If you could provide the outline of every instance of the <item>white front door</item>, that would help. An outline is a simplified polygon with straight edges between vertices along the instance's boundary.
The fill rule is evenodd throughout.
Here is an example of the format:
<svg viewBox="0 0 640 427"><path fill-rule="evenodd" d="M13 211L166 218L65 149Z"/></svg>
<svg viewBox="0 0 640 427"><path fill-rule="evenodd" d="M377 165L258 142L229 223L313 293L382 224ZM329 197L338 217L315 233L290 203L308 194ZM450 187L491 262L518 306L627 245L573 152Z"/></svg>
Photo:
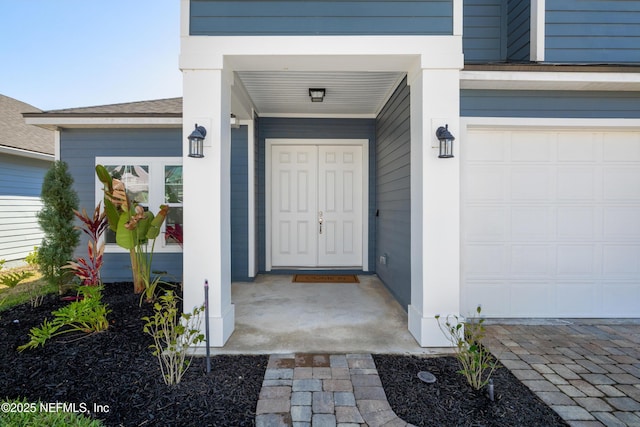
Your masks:
<svg viewBox="0 0 640 427"><path fill-rule="evenodd" d="M363 210L362 205L363 171L361 146L272 145L271 158L271 263L273 267L362 267Z"/></svg>

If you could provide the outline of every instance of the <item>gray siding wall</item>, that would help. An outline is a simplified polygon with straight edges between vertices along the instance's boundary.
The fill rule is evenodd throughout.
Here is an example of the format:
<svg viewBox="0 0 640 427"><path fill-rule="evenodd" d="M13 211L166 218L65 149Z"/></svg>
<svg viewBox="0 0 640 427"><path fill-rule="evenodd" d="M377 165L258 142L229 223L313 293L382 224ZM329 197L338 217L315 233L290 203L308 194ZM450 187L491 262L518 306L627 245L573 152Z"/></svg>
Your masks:
<svg viewBox="0 0 640 427"><path fill-rule="evenodd" d="M78 193L81 209L86 208L88 212L95 207L95 156L137 156L144 157L157 156L178 157L182 156L182 129L69 129L61 131L61 160L68 163L70 172L74 178L74 188ZM132 281L129 254L107 253L102 271L103 282ZM167 280L182 280L182 253L155 253L153 261L153 270L167 271L170 275ZM83 236L81 243L76 250L76 256L86 256L86 240Z"/></svg>
<svg viewBox="0 0 640 427"><path fill-rule="evenodd" d="M463 50L466 63L504 62L507 57L507 4L502 0L465 0L463 14Z"/></svg>
<svg viewBox="0 0 640 427"><path fill-rule="evenodd" d="M530 0L508 0L507 29L507 59L511 62L522 62L530 60Z"/></svg>
<svg viewBox="0 0 640 427"><path fill-rule="evenodd" d="M453 33L453 0L406 1L402 0L320 0L313 1L286 0L190 0L190 35L226 35L380 35L384 34L399 35L446 35Z"/></svg>
<svg viewBox="0 0 640 427"><path fill-rule="evenodd" d="M382 255L387 255L387 264L383 265L377 262L376 271L379 277L406 311L411 299L411 225L410 180L410 91L405 79L395 92L376 120L376 191L378 217L376 219L376 261Z"/></svg>
<svg viewBox="0 0 640 427"><path fill-rule="evenodd" d="M560 63L640 63L640 2L625 0L546 0L546 22L545 61Z"/></svg>
<svg viewBox="0 0 640 427"><path fill-rule="evenodd" d="M43 178L53 162L3 154L0 154L0 258L9 261L23 259L36 246L40 246L43 235L38 223L36 215L43 208L40 196Z"/></svg>
<svg viewBox="0 0 640 427"><path fill-rule="evenodd" d="M375 219L375 119L320 119L288 118L261 118L259 122L258 151L258 171L257 180L258 192L257 207L258 211L259 261L259 271L265 271L265 138L319 138L369 139L370 143L369 151L370 155L369 166L370 175L369 188L369 258L368 263L370 271L375 269Z"/></svg>
<svg viewBox="0 0 640 427"><path fill-rule="evenodd" d="M246 125L239 128L231 129L231 279L235 281L249 281L248 274L248 159L248 135Z"/></svg>
<svg viewBox="0 0 640 427"><path fill-rule="evenodd" d="M640 118L640 92L587 92L565 91L534 91L462 90L460 102L461 116L468 117L520 117L565 118Z"/></svg>

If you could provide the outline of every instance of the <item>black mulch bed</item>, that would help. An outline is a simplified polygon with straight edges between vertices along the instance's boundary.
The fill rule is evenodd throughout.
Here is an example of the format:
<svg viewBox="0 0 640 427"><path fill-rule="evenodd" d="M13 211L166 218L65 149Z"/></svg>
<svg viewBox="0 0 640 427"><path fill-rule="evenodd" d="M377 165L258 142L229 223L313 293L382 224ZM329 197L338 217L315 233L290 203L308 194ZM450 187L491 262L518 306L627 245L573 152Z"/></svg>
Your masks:
<svg viewBox="0 0 640 427"><path fill-rule="evenodd" d="M212 356L212 372L207 375L204 358L196 358L179 385L170 387L163 383L157 361L148 347L152 341L151 337L143 333L141 317L152 314L149 303L139 307L139 296L132 294L132 284L110 284L105 287L104 300L112 311L109 317L111 325L108 331L88 336L60 336L38 349L17 353L16 347L27 342L29 329L40 324L45 317L50 317L50 312L66 303L60 302L58 297L49 296L40 308L32 309L28 304L0 313L0 398L26 397L29 401L83 403L93 410L93 404L108 405L109 413L93 414L110 426L249 426L255 425L255 409L269 356Z"/></svg>
<svg viewBox="0 0 640 427"><path fill-rule="evenodd" d="M459 367L455 358L451 357L427 358L429 357L374 355L376 366L391 407L401 419L416 426L459 427L465 426L472 427L488 426L549 427L568 425L504 367L495 371L492 377L494 384L494 402L490 401L485 392L477 392L467 385L466 380L462 375L457 373ZM436 376L437 381L431 385L423 382L416 376L419 371L428 371Z"/></svg>
<svg viewBox="0 0 640 427"><path fill-rule="evenodd" d="M133 294L131 283L106 284L104 300L112 311L109 317L111 324L109 331L88 336L60 336L39 349L17 353L16 347L27 342L29 329L40 324L54 310L65 304L56 296L48 296L42 306L34 309L25 305L0 313L0 398L26 397L29 401L58 402L85 404L92 411L94 405L108 405L109 412L90 412L109 426L255 426L255 409L269 356L213 356L212 373L206 375L204 358L196 358L180 385L171 387L165 385L161 378L158 364L148 347L152 338L143 333L141 317L152 314L149 303L139 307L139 296ZM459 373L455 358L429 358L402 356L375 355L374 359L390 403L397 414L406 421L419 426L567 426L562 420L503 367L494 374L496 402L490 402L484 395L473 392ZM435 384L424 384L415 376L422 370L430 371L439 378Z"/></svg>

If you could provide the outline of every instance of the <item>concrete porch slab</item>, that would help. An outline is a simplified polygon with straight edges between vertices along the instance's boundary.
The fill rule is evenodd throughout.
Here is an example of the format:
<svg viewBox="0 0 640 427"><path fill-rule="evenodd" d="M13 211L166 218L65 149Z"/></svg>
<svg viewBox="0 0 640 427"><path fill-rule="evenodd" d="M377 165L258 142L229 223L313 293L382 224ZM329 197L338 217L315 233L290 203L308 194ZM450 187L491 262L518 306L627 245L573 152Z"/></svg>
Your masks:
<svg viewBox="0 0 640 427"><path fill-rule="evenodd" d="M360 275L360 283L292 283L292 275L259 275L254 282L233 282L232 287L232 301L235 306L235 330L224 347L211 348L212 354L265 354L330 352L335 353L439 354L448 350L421 348L408 331L407 314L375 275Z"/></svg>

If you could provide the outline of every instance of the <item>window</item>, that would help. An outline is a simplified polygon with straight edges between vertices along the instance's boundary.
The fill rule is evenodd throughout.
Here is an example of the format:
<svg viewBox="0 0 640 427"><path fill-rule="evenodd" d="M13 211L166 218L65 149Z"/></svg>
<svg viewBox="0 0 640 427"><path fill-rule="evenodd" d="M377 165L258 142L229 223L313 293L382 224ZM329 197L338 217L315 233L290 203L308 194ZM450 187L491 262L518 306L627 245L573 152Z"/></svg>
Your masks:
<svg viewBox="0 0 640 427"><path fill-rule="evenodd" d="M162 204L168 205L170 209L155 246L155 252L180 252L182 246L183 200L182 157L96 157L96 164L102 164L110 172L112 176L124 182L130 198L145 209L156 214ZM115 233L108 229L105 237L106 243L105 252L114 252L125 251L115 243ZM103 188L96 176L96 203L103 201Z"/></svg>

